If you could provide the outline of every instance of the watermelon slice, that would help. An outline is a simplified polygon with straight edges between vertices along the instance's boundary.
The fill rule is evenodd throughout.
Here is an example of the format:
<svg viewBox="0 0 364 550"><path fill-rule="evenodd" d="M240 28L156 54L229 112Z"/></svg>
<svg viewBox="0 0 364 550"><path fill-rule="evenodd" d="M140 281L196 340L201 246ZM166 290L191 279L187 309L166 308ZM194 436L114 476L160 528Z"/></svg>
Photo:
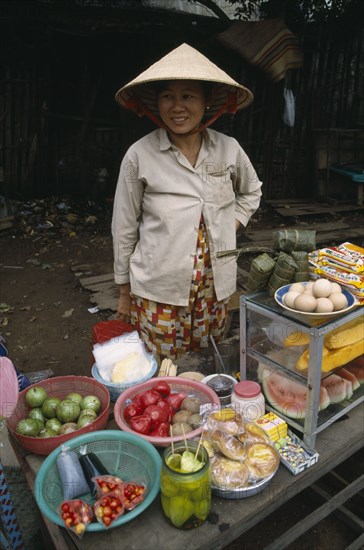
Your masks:
<svg viewBox="0 0 364 550"><path fill-rule="evenodd" d="M364 384L364 355L361 355L348 363L345 365L345 369L355 375L360 384Z"/></svg>
<svg viewBox="0 0 364 550"><path fill-rule="evenodd" d="M350 390L348 392L347 383L349 383L351 387L351 396L353 392L351 383L346 380L335 374L333 374L321 381L321 387L324 387L326 389L332 404L336 404L346 399Z"/></svg>
<svg viewBox="0 0 364 550"><path fill-rule="evenodd" d="M340 370L336 372L337 375L351 382L353 391L356 391L360 386L360 384L357 378L354 373L351 372L345 368L341 368Z"/></svg>
<svg viewBox="0 0 364 550"><path fill-rule="evenodd" d="M275 409L288 417L299 419L305 418L308 395L308 391L306 386L286 376L282 373L261 365L259 364L258 375L262 383L264 393L267 400ZM330 398L325 387L321 387L320 394L319 411L327 408L330 403Z"/></svg>

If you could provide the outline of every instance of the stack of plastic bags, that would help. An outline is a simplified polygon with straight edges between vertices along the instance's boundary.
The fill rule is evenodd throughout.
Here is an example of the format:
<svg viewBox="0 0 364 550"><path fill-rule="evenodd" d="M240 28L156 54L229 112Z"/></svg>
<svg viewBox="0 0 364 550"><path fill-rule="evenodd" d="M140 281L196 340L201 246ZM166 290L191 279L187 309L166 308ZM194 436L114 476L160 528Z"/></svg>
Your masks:
<svg viewBox="0 0 364 550"><path fill-rule="evenodd" d="M328 247L316 250L309 254L309 270L311 279L320 277L324 277L339 284L352 293L360 304L364 305L364 249L349 242L345 242L336 247Z"/></svg>

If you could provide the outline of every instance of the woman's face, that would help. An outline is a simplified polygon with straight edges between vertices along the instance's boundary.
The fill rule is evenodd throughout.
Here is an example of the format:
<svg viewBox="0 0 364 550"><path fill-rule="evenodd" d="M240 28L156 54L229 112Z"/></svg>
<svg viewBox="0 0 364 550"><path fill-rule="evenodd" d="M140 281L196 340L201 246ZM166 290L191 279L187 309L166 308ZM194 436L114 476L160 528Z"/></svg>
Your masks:
<svg viewBox="0 0 364 550"><path fill-rule="evenodd" d="M202 86L199 82L191 80L177 80L167 82L165 87L159 92L157 97L160 116L165 125L176 135L182 135L190 132L199 126L204 115L206 107L206 98Z"/></svg>

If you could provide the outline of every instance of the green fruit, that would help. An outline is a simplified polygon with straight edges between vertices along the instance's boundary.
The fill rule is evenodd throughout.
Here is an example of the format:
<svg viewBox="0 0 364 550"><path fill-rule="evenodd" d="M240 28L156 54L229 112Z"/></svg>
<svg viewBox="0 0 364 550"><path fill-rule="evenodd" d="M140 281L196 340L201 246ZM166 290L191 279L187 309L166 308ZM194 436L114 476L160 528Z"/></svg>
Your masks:
<svg viewBox="0 0 364 550"><path fill-rule="evenodd" d="M79 419L84 417L88 417L93 419L94 420L96 419L98 415L97 414L93 409L85 409L80 411Z"/></svg>
<svg viewBox="0 0 364 550"><path fill-rule="evenodd" d="M210 510L210 501L208 500L202 500L194 503L194 514L198 519L205 520L209 514Z"/></svg>
<svg viewBox="0 0 364 550"><path fill-rule="evenodd" d="M91 424L94 422L94 418L91 417L87 415L85 415L82 417L80 416L77 422L77 428L79 429Z"/></svg>
<svg viewBox="0 0 364 550"><path fill-rule="evenodd" d="M39 406L38 408L34 408L30 410L28 414L28 418L32 418L38 420L40 420L44 425L45 419L43 415L42 410Z"/></svg>
<svg viewBox="0 0 364 550"><path fill-rule="evenodd" d="M42 406L42 412L44 417L48 419L57 417L56 416L56 410L58 405L61 401L59 398L55 397L50 397L45 399Z"/></svg>
<svg viewBox="0 0 364 550"><path fill-rule="evenodd" d="M73 432L77 430L77 424L73 422L69 422L62 425L59 431L59 435L65 435Z"/></svg>
<svg viewBox="0 0 364 550"><path fill-rule="evenodd" d="M54 437L58 435L57 432L51 429L44 428L39 432L38 437L43 438L45 438Z"/></svg>
<svg viewBox="0 0 364 550"><path fill-rule="evenodd" d="M25 418L27 419L20 420L17 425L16 428L16 432L22 435L33 437L37 436L40 430L39 423L40 422L36 420L31 418Z"/></svg>
<svg viewBox="0 0 364 550"><path fill-rule="evenodd" d="M182 496L175 496L170 499L170 519L173 524L177 527L182 527L185 522L190 518L194 511L194 507L190 499L186 497Z"/></svg>
<svg viewBox="0 0 364 550"><path fill-rule="evenodd" d="M81 402L80 405L81 410L88 409L93 409L98 414L101 408L101 403L97 396L91 395L87 395L89 396L84 397Z"/></svg>
<svg viewBox="0 0 364 550"><path fill-rule="evenodd" d="M43 387L39 386L34 386L29 389L26 394L25 399L29 407L33 408L37 407L41 407L43 403L47 397L47 393L45 389Z"/></svg>
<svg viewBox="0 0 364 550"><path fill-rule="evenodd" d="M162 494L168 497L176 496L179 493L180 487L178 483L176 483L171 479L162 471L161 476L161 482L160 480L161 490Z"/></svg>
<svg viewBox="0 0 364 550"><path fill-rule="evenodd" d="M44 426L44 421L38 420L40 419L35 419L36 423L37 421L38 427L38 433L42 430L44 429L45 425Z"/></svg>
<svg viewBox="0 0 364 550"><path fill-rule="evenodd" d="M164 513L168 519L169 517L170 519L170 499L164 495L163 496L163 492L161 495L161 502Z"/></svg>
<svg viewBox="0 0 364 550"><path fill-rule="evenodd" d="M83 398L81 394L74 392L72 392L66 396L66 399L69 400L69 399L74 401L79 404L80 404Z"/></svg>
<svg viewBox="0 0 364 550"><path fill-rule="evenodd" d="M57 419L63 423L73 422L77 420L79 416L80 412L80 408L78 404L74 401L70 400L62 400L57 406L56 411L56 415Z"/></svg>
<svg viewBox="0 0 364 550"><path fill-rule="evenodd" d="M48 420L47 420L45 424L45 428L49 430L53 430L54 431L58 434L62 425L62 423L56 418L52 418Z"/></svg>

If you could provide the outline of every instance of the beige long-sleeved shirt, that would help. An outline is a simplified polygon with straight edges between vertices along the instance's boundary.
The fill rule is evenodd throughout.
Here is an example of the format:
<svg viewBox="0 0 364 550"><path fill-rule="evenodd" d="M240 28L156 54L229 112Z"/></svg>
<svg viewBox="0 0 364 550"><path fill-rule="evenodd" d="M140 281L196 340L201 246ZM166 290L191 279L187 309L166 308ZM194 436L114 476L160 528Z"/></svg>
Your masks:
<svg viewBox="0 0 364 550"><path fill-rule="evenodd" d="M218 300L226 298L236 291L236 260L215 257L217 252L236 248L235 218L245 226L259 205L262 185L247 155L235 139L210 129L204 131L202 145L194 168L179 150L171 143L165 130L157 129L132 145L127 152L122 162L115 195L112 224L115 283L120 284L130 283L133 294L159 302L185 307L188 303L200 218L202 213L207 229L216 295Z"/></svg>

